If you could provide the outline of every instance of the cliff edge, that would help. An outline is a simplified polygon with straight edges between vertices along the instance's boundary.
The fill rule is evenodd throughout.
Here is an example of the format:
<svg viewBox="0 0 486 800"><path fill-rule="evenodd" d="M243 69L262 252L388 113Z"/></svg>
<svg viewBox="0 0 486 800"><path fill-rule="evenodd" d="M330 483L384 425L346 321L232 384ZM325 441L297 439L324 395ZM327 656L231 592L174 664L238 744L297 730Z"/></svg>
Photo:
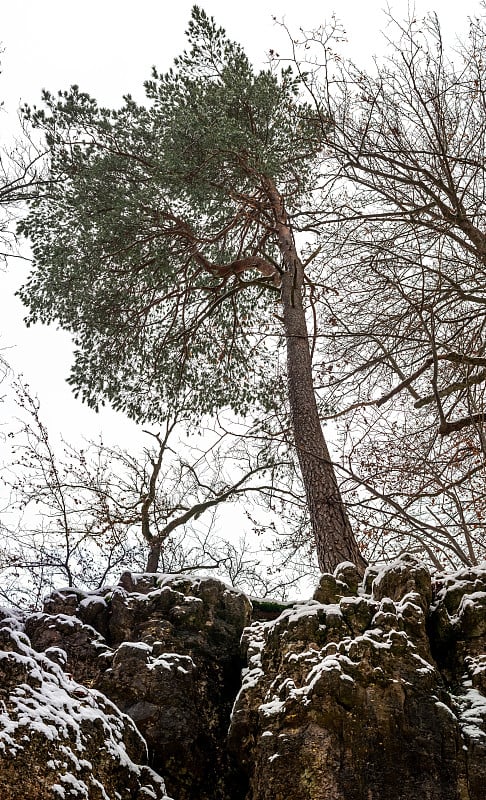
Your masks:
<svg viewBox="0 0 486 800"><path fill-rule="evenodd" d="M416 558L406 555L381 568L370 567L362 581L352 564L341 564L333 575L323 575L312 600L284 607L253 604L245 595L212 578L124 573L119 584L93 593L64 588L47 598L42 612L22 615L4 611L0 615L0 783L3 800L42 800L46 798L87 798L91 800L161 800L169 794L175 800L414 800L484 800L486 776L486 565L433 576Z"/></svg>

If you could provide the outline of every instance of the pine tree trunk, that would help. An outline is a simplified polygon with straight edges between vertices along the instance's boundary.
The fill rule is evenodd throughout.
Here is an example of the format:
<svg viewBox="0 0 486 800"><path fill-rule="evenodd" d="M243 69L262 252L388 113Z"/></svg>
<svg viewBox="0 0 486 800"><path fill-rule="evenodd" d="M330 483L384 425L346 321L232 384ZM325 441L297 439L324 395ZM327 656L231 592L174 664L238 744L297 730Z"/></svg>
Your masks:
<svg viewBox="0 0 486 800"><path fill-rule="evenodd" d="M268 182L267 191L276 218L279 244L284 264L281 292L284 326L287 343L287 369L289 397L295 445L302 474L317 552L319 566L322 571L331 571L342 561L352 561L362 574L367 565L357 545L341 495L319 418L313 382L308 330L302 299L304 268L299 258L282 199L272 182Z"/></svg>

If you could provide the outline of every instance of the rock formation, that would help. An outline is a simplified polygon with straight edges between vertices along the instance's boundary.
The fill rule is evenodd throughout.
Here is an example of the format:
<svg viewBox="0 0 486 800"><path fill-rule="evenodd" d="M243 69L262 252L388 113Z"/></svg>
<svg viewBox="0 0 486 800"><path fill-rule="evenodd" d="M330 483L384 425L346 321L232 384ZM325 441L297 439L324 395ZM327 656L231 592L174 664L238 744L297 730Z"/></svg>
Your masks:
<svg viewBox="0 0 486 800"><path fill-rule="evenodd" d="M486 796L486 700L480 692L485 675L486 593L485 573L473 569L436 582L434 599L429 571L411 558L404 558L380 571L369 570L362 589L354 566L342 565L334 575L323 575L313 601L284 611L276 621L255 623L244 632L248 667L235 705L229 741L246 770L251 800L309 800L480 800Z"/></svg>
<svg viewBox="0 0 486 800"><path fill-rule="evenodd" d="M177 800L220 800L238 791L237 773L226 747L226 738L232 706L241 681L240 637L251 616L251 604L246 596L211 578L200 579L124 573L118 586L98 595L70 590L55 593L45 602L45 613L29 615L24 628L34 647L42 651L63 647L66 654L66 669L79 681L102 692L134 721L147 742L151 766L164 776L170 794Z"/></svg>
<svg viewBox="0 0 486 800"><path fill-rule="evenodd" d="M128 716L124 715L103 695L76 682L61 669L66 654L61 649L51 648L45 653L38 653L30 645L16 617L9 617L3 612L0 630L0 797L4 800L63 800L67 798L134 800L168 800L162 779L146 765L147 754L145 742Z"/></svg>
<svg viewBox="0 0 486 800"><path fill-rule="evenodd" d="M286 607L255 603L257 620L247 597L214 579L124 574L118 586L91 593L68 589L54 593L46 602L43 612L0 622L3 652L0 663L3 712L0 717L0 784L3 800L48 798L163 798L162 775L173 800L376 800L484 800L486 780L486 566L433 577L415 558L404 556L386 567L368 569L363 582L352 564L342 564L333 575L323 575L312 600ZM144 759L144 746L138 730L147 741L149 769ZM44 780L52 793L39 794L38 785Z"/></svg>

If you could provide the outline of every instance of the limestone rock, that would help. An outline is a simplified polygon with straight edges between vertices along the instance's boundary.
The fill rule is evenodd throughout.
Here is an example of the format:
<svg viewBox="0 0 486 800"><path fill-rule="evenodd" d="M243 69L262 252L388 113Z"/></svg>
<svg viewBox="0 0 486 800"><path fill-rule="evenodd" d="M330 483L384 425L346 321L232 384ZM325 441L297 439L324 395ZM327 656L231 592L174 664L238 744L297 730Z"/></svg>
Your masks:
<svg viewBox="0 0 486 800"><path fill-rule="evenodd" d="M105 800L97 780L110 800L163 798L162 780L143 766L145 736L151 766L167 780L168 792L178 800L399 800L485 800L486 769L486 565L434 577L415 557L406 555L385 566L370 566L362 581L351 563L340 565L333 574L323 575L311 601L292 605L257 600L253 614L248 598L214 579L125 573L118 584L95 593L69 589L54 592L41 613L12 618L0 611L5 712L0 737L3 743L2 799L76 797ZM21 751L9 754L11 743L25 748L22 792L14 784ZM51 794L34 794L34 781L47 781ZM123 790L117 788L117 769L122 776ZM39 652L31 650L25 632Z"/></svg>
<svg viewBox="0 0 486 800"><path fill-rule="evenodd" d="M97 800L168 800L162 779L144 764L147 756L145 744L132 721L100 693L86 688L66 676L58 664L32 648L26 635L19 631L15 621L4 618L0 632L0 793L2 800L52 800L66 798L87 798Z"/></svg>
<svg viewBox="0 0 486 800"><path fill-rule="evenodd" d="M465 742L468 762L468 774L471 787L471 799L483 798L486 779L486 564L478 567L473 567L446 574L435 576L435 594L428 623L433 653L451 690Z"/></svg>
<svg viewBox="0 0 486 800"><path fill-rule="evenodd" d="M409 554L403 554L401 557L378 572L372 583L372 596L378 600L389 598L396 601L402 600L406 597L413 598L426 613L430 605L432 597L432 586L430 573L426 566L417 558Z"/></svg>
<svg viewBox="0 0 486 800"><path fill-rule="evenodd" d="M93 627L82 622L78 617L63 613L50 614L42 613L35 613L28 616L25 621L25 632L29 637L32 645L36 650L50 653L50 657L60 663L67 672L74 676L77 681L87 686L93 686L100 675L106 668L106 658L110 656L111 652L103 638Z"/></svg>
<svg viewBox="0 0 486 800"><path fill-rule="evenodd" d="M430 572L412 556L405 556L385 567L369 570L361 586L357 584L352 568L347 564L322 578L313 601L286 610L274 621L256 622L243 633L243 646L248 664L235 705L228 739L246 773L246 800L394 800L483 800L485 781L486 699L479 690L484 684L486 658L479 658L480 649L484 654L483 587L478 585L478 573L468 576L469 583L459 591L455 581L437 583L434 597ZM433 630L439 629L449 644L453 635L456 646L454 685L449 682L433 640ZM443 605L447 602L452 617L449 630L443 618ZM434 613L439 621L434 628Z"/></svg>
<svg viewBox="0 0 486 800"><path fill-rule="evenodd" d="M245 595L212 578L202 578L124 573L118 586L101 591L99 597L78 591L62 590L47 600L44 614L32 615L26 623L37 649L57 647L66 650L66 667L76 679L99 690L133 719L148 744L151 766L164 775L170 793L181 800L223 799L237 780L226 750L226 736L232 705L240 684L241 659L240 652L241 633L250 620L251 604Z"/></svg>

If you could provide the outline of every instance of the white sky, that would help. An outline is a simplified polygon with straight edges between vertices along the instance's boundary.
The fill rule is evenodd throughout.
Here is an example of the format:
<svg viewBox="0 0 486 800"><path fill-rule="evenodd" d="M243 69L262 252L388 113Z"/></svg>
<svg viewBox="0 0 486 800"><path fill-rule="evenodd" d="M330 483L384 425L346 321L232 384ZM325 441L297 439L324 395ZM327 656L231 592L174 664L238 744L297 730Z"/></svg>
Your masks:
<svg viewBox="0 0 486 800"><path fill-rule="evenodd" d="M0 116L0 131L10 130L15 120L15 110L21 102L39 102L41 89L46 88L54 92L75 82L105 105L119 105L122 94L131 93L141 99L143 81L149 77L152 64L162 70L169 69L173 58L184 48L184 33L193 3L188 0L169 2L162 0L0 0L0 41L5 49L1 58L0 95L7 111ZM22 323L23 309L12 294L25 276L25 262L11 259L8 272L0 275L0 345L14 370L22 373L41 401L42 416L53 433L60 430L68 440L80 433L94 438L102 428L107 440L124 446L134 439L144 439L134 426L119 415L108 413L97 415L74 400L65 381L69 371L70 343L67 333L41 327L27 330ZM382 48L379 30L385 25L384 0L329 0L325 4L306 0L245 0L235 3L219 0L206 0L200 3L233 38L239 40L255 64L262 63L269 48L283 52L282 34L272 21L272 15L283 18L291 29L316 27L335 10L348 32L349 53L355 60L365 61ZM417 0L415 7L419 16L431 9L439 12L447 39L466 29L467 15L480 12L479 0L463 0L459 3L442 0ZM406 16L409 3L397 0L390 5L396 17ZM10 412L10 404L4 403L0 410L0 418L4 421Z"/></svg>

